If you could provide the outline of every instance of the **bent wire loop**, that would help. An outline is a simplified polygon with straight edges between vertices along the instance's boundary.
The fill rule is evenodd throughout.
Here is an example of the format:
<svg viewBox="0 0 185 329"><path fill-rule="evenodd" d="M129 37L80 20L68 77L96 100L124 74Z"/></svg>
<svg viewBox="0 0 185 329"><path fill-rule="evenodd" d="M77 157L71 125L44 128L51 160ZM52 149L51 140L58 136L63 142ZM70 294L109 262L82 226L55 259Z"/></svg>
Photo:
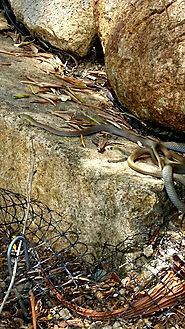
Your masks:
<svg viewBox="0 0 185 329"><path fill-rule="evenodd" d="M11 277L13 272L12 267L12 251L13 247L17 241L22 241L23 243L23 245L25 260L27 268L28 270L30 266L29 258L28 247L28 243L25 237L21 236L16 236L11 242L8 247L7 253L8 269L10 275Z"/></svg>

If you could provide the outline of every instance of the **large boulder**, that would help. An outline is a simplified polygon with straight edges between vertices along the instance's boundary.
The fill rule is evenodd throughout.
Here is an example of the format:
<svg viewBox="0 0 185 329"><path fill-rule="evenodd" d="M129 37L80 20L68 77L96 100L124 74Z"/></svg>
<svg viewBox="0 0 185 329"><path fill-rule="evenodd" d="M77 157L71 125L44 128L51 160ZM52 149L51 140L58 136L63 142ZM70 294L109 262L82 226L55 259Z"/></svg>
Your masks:
<svg viewBox="0 0 185 329"><path fill-rule="evenodd" d="M144 120L159 123L167 127L178 130L185 130L185 34L185 3L183 0L165 1L152 0L148 1L142 0L137 1L125 1L120 14L115 25L109 33L109 40L106 44L105 55L107 72L110 83L120 101L125 105L137 116Z"/></svg>
<svg viewBox="0 0 185 329"><path fill-rule="evenodd" d="M14 12L18 20L24 23L28 30L39 37L48 41L53 45L63 50L74 53L80 56L86 55L95 37L96 31L93 6L93 0L70 0L72 1L64 0L60 1L54 0L10 0L13 12Z"/></svg>
<svg viewBox="0 0 185 329"><path fill-rule="evenodd" d="M99 37L102 43L103 48L105 48L106 44L109 39L109 35L110 35L112 29L115 25L120 16L120 12L122 7L128 0L95 0L95 7L94 9L97 28Z"/></svg>

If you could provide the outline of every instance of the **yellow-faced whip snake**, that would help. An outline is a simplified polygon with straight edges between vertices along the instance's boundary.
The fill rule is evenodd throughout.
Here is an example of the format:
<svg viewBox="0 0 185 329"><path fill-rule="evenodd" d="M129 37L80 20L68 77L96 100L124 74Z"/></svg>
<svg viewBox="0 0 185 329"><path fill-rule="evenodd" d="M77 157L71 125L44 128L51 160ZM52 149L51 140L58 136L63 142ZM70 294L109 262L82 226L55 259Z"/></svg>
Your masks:
<svg viewBox="0 0 185 329"><path fill-rule="evenodd" d="M177 143L172 141L166 142L162 142L157 140L146 138L136 134L125 128L119 128L114 126L110 124L102 124L79 130L60 130L52 127L48 125L37 121L27 114L21 114L21 117L25 119L32 125L45 130L55 135L63 137L77 137L82 135L85 136L91 135L102 131L110 133L127 139L138 144L139 141L142 144L143 148L137 148L128 158L128 165L133 169L138 172L156 177L163 178L165 187L168 195L173 204L174 204L180 212L185 212L185 205L180 201L174 188L173 179L180 182L185 186L185 177L181 174L185 174L185 158L177 153L175 152L185 153L185 143ZM145 170L136 164L137 160L147 154L151 156L154 163L158 164L159 168L150 172ZM158 155L162 153L162 159Z"/></svg>

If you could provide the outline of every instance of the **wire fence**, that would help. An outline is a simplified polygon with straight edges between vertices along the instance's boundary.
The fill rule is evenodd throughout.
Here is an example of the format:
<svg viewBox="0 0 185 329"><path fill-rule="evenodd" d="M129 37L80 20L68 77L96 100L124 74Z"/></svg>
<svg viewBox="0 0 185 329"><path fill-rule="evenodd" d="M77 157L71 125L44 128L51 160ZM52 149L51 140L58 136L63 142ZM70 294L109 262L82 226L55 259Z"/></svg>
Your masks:
<svg viewBox="0 0 185 329"><path fill-rule="evenodd" d="M98 258L89 251L87 245L81 241L79 235L70 224L65 221L59 213L55 212L36 200L31 200L26 225L25 235L22 234L27 207L27 200L22 195L0 188L0 302L3 306L1 310L1 318L5 321L7 311L11 313L14 318L17 314L29 323L35 316L38 328L51 328L61 314L61 310L68 309L74 317L71 328L75 328L74 322L75 316L94 321L106 321L120 318L133 328L138 323L139 319L149 319L142 328L184 328L185 312L184 304L185 298L185 244L184 231L180 227L173 230L169 227L155 229L149 240L147 234L142 239L145 243L138 245L134 236L128 238L116 245L105 243ZM30 305L31 295L34 296L34 314ZM13 276L15 276L12 285L10 294L6 295ZM14 275L13 272L17 260L17 265ZM11 328L9 323L6 328Z"/></svg>

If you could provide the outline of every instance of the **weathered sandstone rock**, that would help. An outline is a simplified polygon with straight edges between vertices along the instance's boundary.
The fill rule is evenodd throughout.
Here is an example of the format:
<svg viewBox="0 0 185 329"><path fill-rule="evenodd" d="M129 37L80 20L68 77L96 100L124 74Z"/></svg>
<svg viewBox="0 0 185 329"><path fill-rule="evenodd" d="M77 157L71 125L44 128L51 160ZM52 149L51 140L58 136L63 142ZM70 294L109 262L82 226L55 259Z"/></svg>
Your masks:
<svg viewBox="0 0 185 329"><path fill-rule="evenodd" d="M74 0L70 1L66 0L61 1L55 0L11 0L10 2L13 10L16 16L28 29L32 33L43 39L47 40L53 45L63 50L74 53L80 56L86 55L95 37L96 32L93 8L93 0Z"/></svg>
<svg viewBox="0 0 185 329"><path fill-rule="evenodd" d="M120 16L117 20L117 24L110 35L108 44L106 46L105 56L108 78L120 101L129 108L132 112L143 120L156 122L170 128L183 131L185 127L185 26L184 22L185 18L185 2L181 0L165 1L152 0L148 1L140 0L139 1L125 2Z"/></svg>
<svg viewBox="0 0 185 329"><path fill-rule="evenodd" d="M96 250L107 241L112 245L130 237L131 241L137 242L148 243L148 238L152 228L160 227L164 217L168 213L170 202L166 203L162 180L139 174L129 168L126 161L116 163L111 161L122 159L124 155L119 150L109 150L102 154L98 153L96 146L92 142L92 137L85 137L86 148L82 146L79 138L61 138L31 126L24 120L19 117L19 113L28 113L38 120L60 128L63 123L51 113L55 111L81 111L81 106L73 102L59 102L54 106L50 104L38 104L30 102L32 98L15 99L15 95L31 93L28 85L20 82L28 79L27 76L41 82L60 82L55 78L47 73L47 66L43 72L43 64L33 58L16 57L9 54L14 51L21 51L14 48L11 39L0 36L1 49L5 50L4 54L0 53L0 82L0 93L1 97L0 108L0 161L1 165L0 176L0 187L26 196L27 190L27 182L30 169L30 152L32 148L32 140L35 153L35 171L32 188L32 198L41 201L51 209L61 213L63 220L72 224L73 229L82 232L81 240ZM135 144L121 139L123 152L128 153L135 149ZM61 220L61 230L64 225ZM95 112L93 108L91 115Z"/></svg>
<svg viewBox="0 0 185 329"><path fill-rule="evenodd" d="M112 28L114 27L119 19L121 10L122 10L122 6L128 1L124 0L95 0L95 16L98 33L99 36L102 43L104 49L111 33Z"/></svg>
<svg viewBox="0 0 185 329"><path fill-rule="evenodd" d="M24 1L10 0L11 4L17 18L25 24L31 32L45 39L61 49L83 56L88 52L97 32L106 50L105 55L108 77L113 89L116 93L119 100L125 105L136 115L145 121L155 122L176 130L185 130L185 95L184 90L185 58L184 23L185 3L181 0L162 1L154 0L149 1L139 0L135 1L127 0L123 1L119 0L73 1L63 1L62 4L56 0L44 1Z"/></svg>

